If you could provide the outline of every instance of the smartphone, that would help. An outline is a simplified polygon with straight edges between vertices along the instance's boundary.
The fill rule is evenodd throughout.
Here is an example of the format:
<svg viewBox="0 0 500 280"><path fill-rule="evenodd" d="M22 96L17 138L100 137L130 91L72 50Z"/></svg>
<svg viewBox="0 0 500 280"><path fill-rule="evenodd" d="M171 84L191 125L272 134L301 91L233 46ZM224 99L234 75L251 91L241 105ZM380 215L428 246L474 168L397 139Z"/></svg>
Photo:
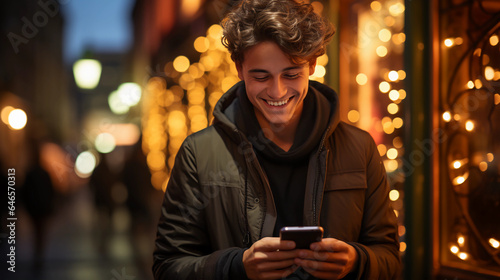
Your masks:
<svg viewBox="0 0 500 280"><path fill-rule="evenodd" d="M321 241L323 236L323 228L319 226L291 226L289 227L285 227L281 228L280 232L280 236L281 240L290 240L294 241L296 245L296 249L310 249L310 244L312 243Z"/></svg>

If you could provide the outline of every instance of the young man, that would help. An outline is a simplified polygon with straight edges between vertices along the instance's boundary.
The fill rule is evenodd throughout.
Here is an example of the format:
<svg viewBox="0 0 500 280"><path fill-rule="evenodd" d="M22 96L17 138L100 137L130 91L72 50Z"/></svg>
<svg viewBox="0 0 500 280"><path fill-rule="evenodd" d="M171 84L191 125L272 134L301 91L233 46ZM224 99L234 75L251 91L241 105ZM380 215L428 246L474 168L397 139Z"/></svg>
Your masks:
<svg viewBox="0 0 500 280"><path fill-rule="evenodd" d="M337 94L327 86L307 79L314 71L317 57L321 55L334 32L331 24L314 13L311 6L290 0L245 0L223 20L224 42L231 53L241 80L222 97L215 108L213 125L187 138L178 153L166 191L157 236L153 270L156 279L388 279L397 278L400 266L396 218L388 200L388 186L384 168L374 142L367 132L339 121ZM282 226L321 225L324 229L324 238L307 249L296 249L294 241L281 241L278 234Z"/></svg>

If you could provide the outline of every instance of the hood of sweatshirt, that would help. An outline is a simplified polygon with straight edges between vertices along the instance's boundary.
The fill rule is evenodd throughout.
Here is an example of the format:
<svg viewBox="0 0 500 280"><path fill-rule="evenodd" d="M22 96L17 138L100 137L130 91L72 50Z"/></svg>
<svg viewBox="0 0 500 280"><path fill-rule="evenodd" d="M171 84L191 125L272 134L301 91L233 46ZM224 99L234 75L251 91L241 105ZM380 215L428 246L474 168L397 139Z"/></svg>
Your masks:
<svg viewBox="0 0 500 280"><path fill-rule="evenodd" d="M254 126L256 123L252 121L248 122L243 122L241 118L246 116L241 112L246 111L248 114L248 107L250 103L246 96L244 81L240 81L227 91L220 99L216 105L213 112L214 118L213 124L225 131L232 140L238 143L242 140L242 136L253 144L256 149L265 146L261 144L274 145L262 140L263 135L255 135L259 128L247 126ZM312 118L320 118L320 121L315 121L313 127L309 128L313 131L320 129L324 126L322 122L325 120L327 128L324 135L320 139L326 139L335 129L340 121L338 95L333 89L321 83L314 81L309 81L309 90L306 99L309 99L307 110L313 110L314 114L307 117ZM292 157L297 157L304 156L303 153L308 153L308 149L304 149L304 145L308 146L317 144L317 140L310 137L300 137L299 135L289 152L280 151L280 149L272 149L276 156L286 159L287 156ZM300 121L298 131L304 131L304 127L299 127L308 121ZM250 117L255 118L254 112ZM314 109L309 106L316 106ZM297 149L300 145L301 149ZM325 116L328 116L326 121Z"/></svg>

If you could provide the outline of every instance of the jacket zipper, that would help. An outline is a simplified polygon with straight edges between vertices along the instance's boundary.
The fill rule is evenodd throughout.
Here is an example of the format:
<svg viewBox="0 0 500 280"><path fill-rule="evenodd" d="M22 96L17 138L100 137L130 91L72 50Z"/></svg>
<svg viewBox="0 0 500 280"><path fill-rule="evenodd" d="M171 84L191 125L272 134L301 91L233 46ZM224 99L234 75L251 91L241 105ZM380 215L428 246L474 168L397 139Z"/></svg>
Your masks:
<svg viewBox="0 0 500 280"><path fill-rule="evenodd" d="M274 207L274 198L271 191L267 176L263 171L253 150L251 143L245 141L243 137L238 130L235 130L239 137L241 142L247 142L250 147L252 147L252 152L251 154L252 158L249 162L246 155L244 155L246 167L252 166L256 169L260 176L263 180L265 190L263 191L265 192L263 204L264 206L264 216L260 226L259 239L262 238L262 234L264 226L266 213L268 209L267 208L267 200L271 198L272 206ZM250 234L248 230L248 220L247 216L244 218L247 222L247 232L245 235L244 239L247 239L248 234L248 240L251 244L251 239ZM246 203L247 199L247 194L245 194L245 216L247 213L247 207ZM256 162L256 164L250 165L250 161ZM269 193L271 197L267 197L267 193ZM249 172L253 174L252 170ZM246 177L245 180L249 180Z"/></svg>
<svg viewBox="0 0 500 280"><path fill-rule="evenodd" d="M312 204L313 208L313 224L315 225L319 225L319 222L317 218L317 206L316 199L317 193L319 189L319 178L321 174L320 175L321 160L320 155L321 157L321 153L325 147L325 141L329 131L331 129L331 125L329 125L325 131L325 132L320 143L320 146L317 153L317 159L318 163L317 172L315 180L315 186L313 190Z"/></svg>

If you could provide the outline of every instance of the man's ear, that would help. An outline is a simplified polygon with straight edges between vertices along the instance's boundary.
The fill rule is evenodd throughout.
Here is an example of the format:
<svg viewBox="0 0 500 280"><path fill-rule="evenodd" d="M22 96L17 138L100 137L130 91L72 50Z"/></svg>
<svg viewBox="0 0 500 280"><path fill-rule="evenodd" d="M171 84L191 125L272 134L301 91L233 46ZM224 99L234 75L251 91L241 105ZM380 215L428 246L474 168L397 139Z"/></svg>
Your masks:
<svg viewBox="0 0 500 280"><path fill-rule="evenodd" d="M317 62L317 58L315 58L309 61L309 76L313 75L315 71L315 67Z"/></svg>
<svg viewBox="0 0 500 280"><path fill-rule="evenodd" d="M238 61L236 62L235 63L238 74L239 79L243 81L244 80L243 77L243 72L241 62Z"/></svg>

